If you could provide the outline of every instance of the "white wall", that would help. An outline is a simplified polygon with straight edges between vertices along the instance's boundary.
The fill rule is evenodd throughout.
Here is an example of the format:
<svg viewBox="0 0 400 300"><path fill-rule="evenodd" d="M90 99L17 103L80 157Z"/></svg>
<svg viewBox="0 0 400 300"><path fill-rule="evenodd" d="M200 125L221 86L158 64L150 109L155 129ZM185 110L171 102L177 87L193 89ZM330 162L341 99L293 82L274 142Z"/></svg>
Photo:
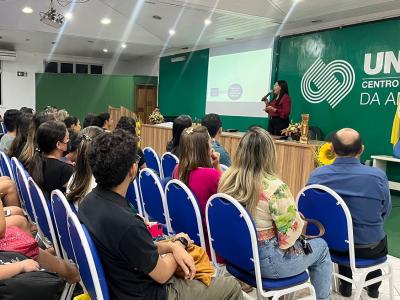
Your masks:
<svg viewBox="0 0 400 300"><path fill-rule="evenodd" d="M32 108L35 108L35 73L42 73L44 70L44 62L47 58L46 54L39 53L17 52L17 61L2 61L1 64L2 76L1 80L2 88L2 103L0 106L0 113L3 115L6 110L14 108L18 109L24 106ZM64 56L54 55L51 59L57 61L74 62L103 64L106 71L109 62L105 60L88 58L84 57ZM27 72L27 77L17 77L17 71Z"/></svg>
<svg viewBox="0 0 400 300"><path fill-rule="evenodd" d="M136 75L155 76L159 76L159 56L146 56L127 61L119 61L115 66L113 70L109 70L114 74L123 74Z"/></svg>

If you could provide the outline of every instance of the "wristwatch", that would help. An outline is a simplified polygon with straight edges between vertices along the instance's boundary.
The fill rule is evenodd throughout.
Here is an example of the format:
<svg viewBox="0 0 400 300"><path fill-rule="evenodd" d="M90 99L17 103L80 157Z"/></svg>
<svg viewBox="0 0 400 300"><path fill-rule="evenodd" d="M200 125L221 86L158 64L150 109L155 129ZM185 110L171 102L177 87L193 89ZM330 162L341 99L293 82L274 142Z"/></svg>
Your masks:
<svg viewBox="0 0 400 300"><path fill-rule="evenodd" d="M187 240L183 237L182 236L177 238L176 238L174 242L178 241L183 245L185 249L187 248L189 244Z"/></svg>
<svg viewBox="0 0 400 300"><path fill-rule="evenodd" d="M11 211L8 207L7 209L4 209L4 216L6 217L11 216Z"/></svg>

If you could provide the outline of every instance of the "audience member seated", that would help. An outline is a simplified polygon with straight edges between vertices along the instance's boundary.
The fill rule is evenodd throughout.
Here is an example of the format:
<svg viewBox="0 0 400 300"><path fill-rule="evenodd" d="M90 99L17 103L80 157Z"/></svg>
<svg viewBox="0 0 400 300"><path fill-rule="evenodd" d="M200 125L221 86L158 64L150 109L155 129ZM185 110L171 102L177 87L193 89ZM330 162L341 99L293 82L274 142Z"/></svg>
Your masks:
<svg viewBox="0 0 400 300"><path fill-rule="evenodd" d="M69 138L69 134L64 123L57 121L49 121L40 125L36 134L37 148L35 149L35 153L29 166L28 171L34 180L44 192L45 196L49 197L53 190L58 189L65 193L67 184L73 172L73 167L70 165L60 160L68 149Z"/></svg>
<svg viewBox="0 0 400 300"><path fill-rule="evenodd" d="M62 110L58 110L54 115L56 120L61 122L65 122L64 121L69 115L69 113L64 109L60 109Z"/></svg>
<svg viewBox="0 0 400 300"><path fill-rule="evenodd" d="M287 185L281 181L277 175L277 155L275 145L270 135L264 129L253 127L241 139L233 160L232 166L222 175L219 187L219 192L228 194L245 206L252 216L256 227L258 239L258 246L262 277L275 279L289 277L299 274L308 269L311 281L316 291L317 299L330 299L330 292L332 265L328 248L326 242L320 238L308 240L313 252L306 255L299 239L302 232L303 222L297 210L294 199Z"/></svg>
<svg viewBox="0 0 400 300"><path fill-rule="evenodd" d="M180 148L179 150L180 140L181 134L184 129L192 126L192 120L190 116L186 115L182 115L174 119L173 123L172 136L172 140L168 143L166 147L166 151L168 151L172 153L178 157L179 159L180 155Z"/></svg>
<svg viewBox="0 0 400 300"><path fill-rule="evenodd" d="M1 200L5 203L6 206L14 206L21 207L16 185L9 177L5 176L1 176L0 179L0 196Z"/></svg>
<svg viewBox="0 0 400 300"><path fill-rule="evenodd" d="M85 197L80 206L78 214L79 218L87 227L93 239L98 251L106 273L111 299L198 299L243 299L239 284L232 278L222 277L213 278L211 284L207 286L194 278L196 271L193 259L185 250L187 244L191 243L186 235L180 234L171 241L154 243L150 234L141 218L132 214L125 197L129 185L136 176L138 167L135 162L137 145L134 137L123 130L117 130L113 133L105 132L95 139L89 152L89 161L98 186ZM179 265L184 271L186 279L180 279L173 276Z"/></svg>
<svg viewBox="0 0 400 300"><path fill-rule="evenodd" d="M135 137L137 137L136 130L136 121L133 117L122 116L118 122L116 126L116 129L122 129L127 131L127 132ZM139 169L147 168L146 167L146 163L143 151L139 146L137 149L137 153L140 158L139 162L138 163Z"/></svg>
<svg viewBox="0 0 400 300"><path fill-rule="evenodd" d="M96 118L96 114L92 113L88 113L85 118L83 122L83 128L85 128L90 126L94 126L96 125L92 124L93 120Z"/></svg>
<svg viewBox="0 0 400 300"><path fill-rule="evenodd" d="M20 119L21 113L19 110L14 109L10 109L5 112L4 117L4 124L7 130L7 133L3 136L2 137L0 141L0 150L6 152L8 152L9 148L11 147L12 143L16 136L16 129Z"/></svg>
<svg viewBox="0 0 400 300"><path fill-rule="evenodd" d="M39 126L43 123L47 121L55 120L53 114L48 111L45 111L41 112L37 112L33 117L31 124L29 128L27 140L18 159L27 169L34 154L34 149L37 148L36 142L35 140L36 132Z"/></svg>
<svg viewBox="0 0 400 300"><path fill-rule="evenodd" d="M188 127L182 132L180 142L181 155L180 162L176 167L173 173L173 178L178 179L187 185L196 197L197 198L202 216L204 219L206 204L210 196L217 193L219 181L222 173L222 170L219 161L219 153L213 150L211 144L211 140L206 127L202 126Z"/></svg>
<svg viewBox="0 0 400 300"><path fill-rule="evenodd" d="M225 149L217 140L219 137L222 131L222 123L218 114L216 114L210 113L212 114L208 114L203 118L202 122L202 126L206 127L209 133L212 140L212 147L214 150L220 154L220 163L225 165L229 167L231 164L231 160L229 154Z"/></svg>
<svg viewBox="0 0 400 300"><path fill-rule="evenodd" d="M78 133L81 129L81 127L80 122L78 118L73 116L68 116L64 121L65 124L67 128L68 129Z"/></svg>
<svg viewBox="0 0 400 300"><path fill-rule="evenodd" d="M97 120L99 121L99 127L103 128L106 131L111 131L113 128L113 119L112 117L109 113L105 112L103 113L102 113L97 116Z"/></svg>
<svg viewBox="0 0 400 300"><path fill-rule="evenodd" d="M31 108L25 107L21 107L20 110L21 113L24 114L28 114L32 115L34 114L34 110Z"/></svg>
<svg viewBox="0 0 400 300"><path fill-rule="evenodd" d="M64 157L61 158L61 160L73 166L76 164L77 156L77 151L81 141L81 135L80 135L76 132L70 129L67 129L69 133L69 140L67 152L64 153Z"/></svg>
<svg viewBox="0 0 400 300"><path fill-rule="evenodd" d="M28 134L30 123L31 125L33 115L32 114L22 113L19 121L16 128L16 136L11 145L7 153L7 154L10 158L14 157L18 158L20 156L21 152L27 141Z"/></svg>
<svg viewBox="0 0 400 300"><path fill-rule="evenodd" d="M91 146L93 139L105 131L96 126L90 126L85 128L80 132L79 137L80 143L77 148L77 158L75 167L75 171L68 182L67 189L67 199L74 204L77 211L79 206L79 205L83 198L97 186L96 182L91 170L88 159L88 152Z"/></svg>
<svg viewBox="0 0 400 300"><path fill-rule="evenodd" d="M73 265L64 261L54 256L47 251L40 248L28 229L25 230L15 226L7 226L4 214L0 214L0 251L14 251L19 250L12 247L18 244L15 240L20 240L20 245L31 245L34 247L25 247L28 252L22 253L23 254L30 257L39 263L40 266L51 272L59 273L57 274L65 279L70 283L75 283L79 281L79 274L77 268ZM0 264L0 279L3 279L11 277L25 271L38 269L38 265L30 261L25 263L24 262L17 264L19 265L12 264L11 267L6 267ZM3 205L0 199L0 211L3 211Z"/></svg>
<svg viewBox="0 0 400 300"><path fill-rule="evenodd" d="M353 129L349 128L345 128L338 131L331 136L332 150L335 154L336 158L333 164L315 169L310 176L307 184L320 184L329 187L340 195L346 203L352 216L355 247L355 253L356 257L365 258L379 258L387 255L388 249L386 235L384 229L384 222L389 215L391 208L391 201L388 180L384 172L377 168L366 166L360 163L360 157L364 149L361 138L359 133ZM341 279L340 291L343 296L350 297L352 292L352 285ZM372 298L378 298L379 294L378 290L381 282L368 286L368 295ZM343 266L339 266L339 273L347 277L351 277L352 273L350 268ZM368 274L367 279L368 280L382 275L381 270L376 270Z"/></svg>

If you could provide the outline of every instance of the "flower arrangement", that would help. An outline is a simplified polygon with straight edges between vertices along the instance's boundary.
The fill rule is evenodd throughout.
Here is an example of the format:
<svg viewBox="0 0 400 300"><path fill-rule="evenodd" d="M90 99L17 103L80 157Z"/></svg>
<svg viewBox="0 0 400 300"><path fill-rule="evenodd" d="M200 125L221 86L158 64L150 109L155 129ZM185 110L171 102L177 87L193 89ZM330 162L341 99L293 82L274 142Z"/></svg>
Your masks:
<svg viewBox="0 0 400 300"><path fill-rule="evenodd" d="M282 130L281 132L283 135L292 137L292 139L297 140L300 138L301 132L301 123L290 123L288 127L287 128Z"/></svg>
<svg viewBox="0 0 400 300"><path fill-rule="evenodd" d="M149 120L151 124L159 124L164 122L164 118L160 112L158 108L155 108L151 114L150 113Z"/></svg>
<svg viewBox="0 0 400 300"><path fill-rule="evenodd" d="M334 152L332 152L331 147L331 143L325 143L317 147L315 159L318 166L321 166L328 165L333 163L336 157Z"/></svg>

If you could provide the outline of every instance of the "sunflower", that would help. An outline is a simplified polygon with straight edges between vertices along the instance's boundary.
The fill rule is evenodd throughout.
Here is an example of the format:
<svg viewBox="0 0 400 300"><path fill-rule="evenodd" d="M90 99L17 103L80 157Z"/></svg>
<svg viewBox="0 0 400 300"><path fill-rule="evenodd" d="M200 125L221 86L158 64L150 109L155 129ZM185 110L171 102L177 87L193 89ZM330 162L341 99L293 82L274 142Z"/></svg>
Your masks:
<svg viewBox="0 0 400 300"><path fill-rule="evenodd" d="M325 143L319 147L317 155L318 164L321 166L328 165L333 163L336 157L334 153L331 150L331 143Z"/></svg>

